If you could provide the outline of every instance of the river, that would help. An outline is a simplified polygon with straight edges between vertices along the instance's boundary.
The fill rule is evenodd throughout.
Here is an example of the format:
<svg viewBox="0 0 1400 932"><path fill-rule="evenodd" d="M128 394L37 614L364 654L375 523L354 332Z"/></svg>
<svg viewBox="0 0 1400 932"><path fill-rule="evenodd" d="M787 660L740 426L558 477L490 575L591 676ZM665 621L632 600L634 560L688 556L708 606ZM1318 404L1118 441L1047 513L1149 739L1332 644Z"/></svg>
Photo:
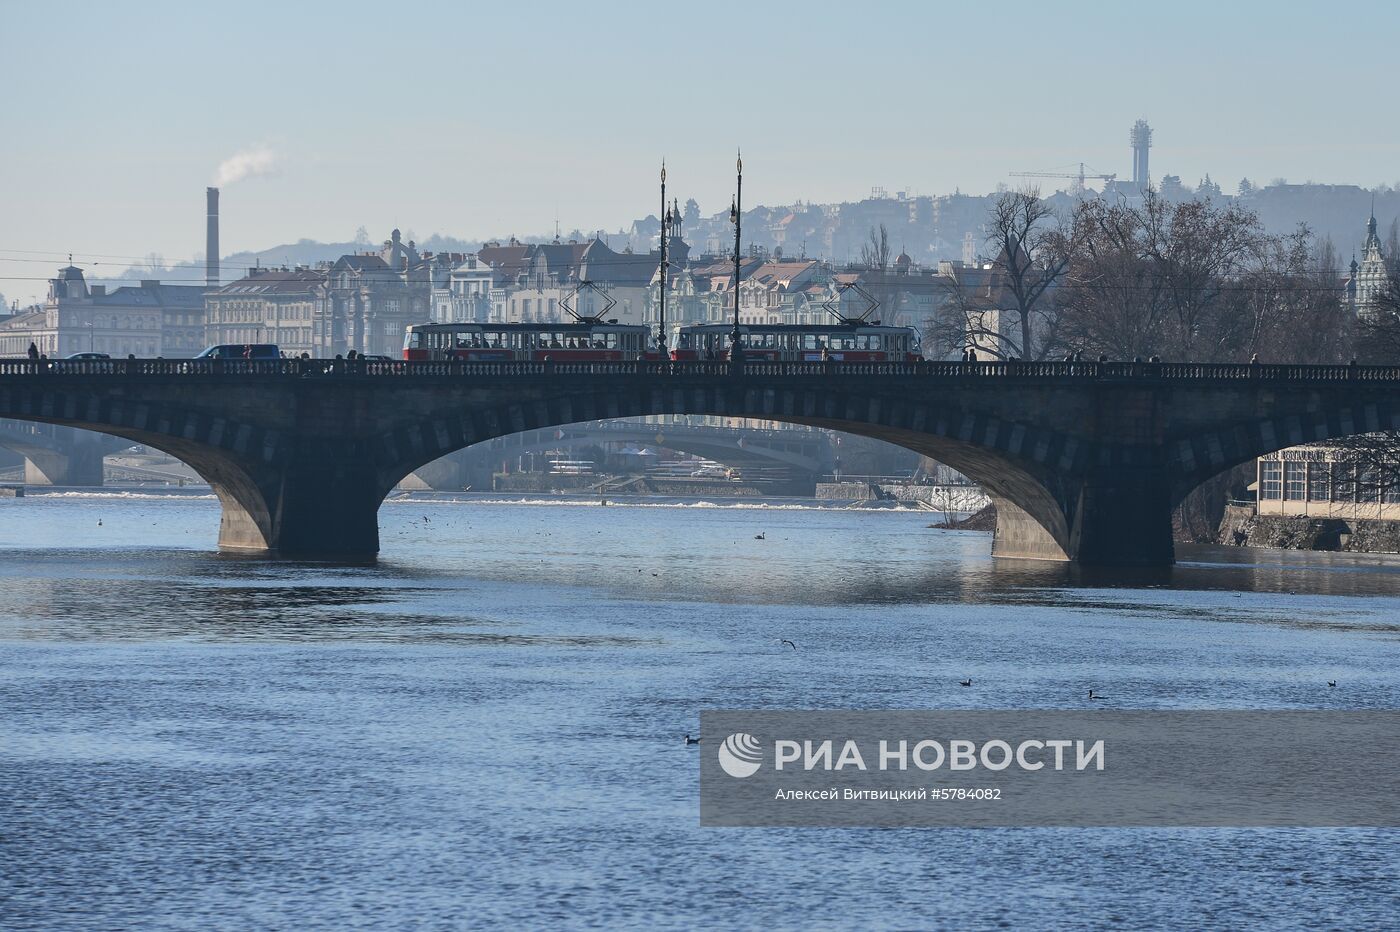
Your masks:
<svg viewBox="0 0 1400 932"><path fill-rule="evenodd" d="M219 509L208 497L33 496L0 502L0 927L57 929L466 927L743 928L1362 927L1389 924L1400 911L1400 837L1388 830L702 829L698 825L698 748L684 746L702 708L1083 708L1090 686L1122 709L1396 709L1400 696L1400 558L1184 547L1173 571L1134 577L1080 575L1058 565L993 562L987 534L928 529L929 514L835 508L510 504L407 499L381 509L383 551L376 565L350 566L225 557L212 551Z"/></svg>

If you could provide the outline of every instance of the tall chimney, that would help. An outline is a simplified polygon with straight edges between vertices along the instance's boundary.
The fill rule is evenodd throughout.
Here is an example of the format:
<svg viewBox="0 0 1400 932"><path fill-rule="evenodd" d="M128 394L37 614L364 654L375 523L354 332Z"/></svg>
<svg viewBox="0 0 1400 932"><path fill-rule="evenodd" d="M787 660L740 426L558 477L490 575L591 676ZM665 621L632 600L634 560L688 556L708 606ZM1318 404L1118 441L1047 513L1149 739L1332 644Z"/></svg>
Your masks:
<svg viewBox="0 0 1400 932"><path fill-rule="evenodd" d="M207 187L206 274L206 283L208 288L215 289L219 287L219 265L220 261L219 246L219 189L215 187Z"/></svg>

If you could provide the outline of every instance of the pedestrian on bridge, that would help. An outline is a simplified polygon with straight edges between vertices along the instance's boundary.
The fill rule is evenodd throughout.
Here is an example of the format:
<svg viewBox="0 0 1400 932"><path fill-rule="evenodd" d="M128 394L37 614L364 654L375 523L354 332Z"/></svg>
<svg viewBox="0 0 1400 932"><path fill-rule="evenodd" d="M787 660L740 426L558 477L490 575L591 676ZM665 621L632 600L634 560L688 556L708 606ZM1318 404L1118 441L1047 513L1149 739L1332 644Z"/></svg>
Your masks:
<svg viewBox="0 0 1400 932"><path fill-rule="evenodd" d="M40 355L37 346L33 341L29 345L27 352L28 358L32 361L37 361Z"/></svg>

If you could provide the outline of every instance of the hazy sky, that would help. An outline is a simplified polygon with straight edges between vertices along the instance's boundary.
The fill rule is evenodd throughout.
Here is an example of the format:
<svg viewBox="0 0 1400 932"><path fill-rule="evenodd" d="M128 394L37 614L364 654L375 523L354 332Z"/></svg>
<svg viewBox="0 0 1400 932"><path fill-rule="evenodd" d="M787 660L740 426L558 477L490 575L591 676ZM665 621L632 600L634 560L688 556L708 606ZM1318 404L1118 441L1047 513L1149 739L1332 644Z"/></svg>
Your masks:
<svg viewBox="0 0 1400 932"><path fill-rule="evenodd" d="M391 228L468 237L550 231L557 215L564 228L613 228L655 209L657 163L666 156L673 193L711 213L729 205L735 145L744 147L746 204L859 199L874 186L924 193L988 191L1015 171L1057 169L1082 160L1098 171L1131 174L1127 129L1140 116L1155 128L1152 174L1175 173L1192 185L1207 172L1231 192L1241 176L1370 185L1400 182L1400 123L1391 117L1400 4L1239 2L1109 3L607 3L270 3L246 0L211 13L200 3L91 3L0 0L0 63L5 77L0 125L0 258L39 256L42 266L5 260L0 291L19 298L44 288L14 278L48 275L60 254L187 258L203 250L204 188L238 152L258 173L223 188L224 253L308 238L346 241L362 223L377 241Z"/></svg>

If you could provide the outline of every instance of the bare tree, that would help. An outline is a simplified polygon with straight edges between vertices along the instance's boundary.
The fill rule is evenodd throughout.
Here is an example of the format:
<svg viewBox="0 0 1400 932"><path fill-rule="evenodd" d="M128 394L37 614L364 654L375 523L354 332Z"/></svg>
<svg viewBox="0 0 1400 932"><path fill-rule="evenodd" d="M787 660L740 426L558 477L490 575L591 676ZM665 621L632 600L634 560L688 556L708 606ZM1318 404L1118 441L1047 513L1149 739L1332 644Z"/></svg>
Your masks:
<svg viewBox="0 0 1400 932"><path fill-rule="evenodd" d="M1035 188L1000 193L991 206L987 243L994 256L991 270L996 278L999 342L1008 351L1003 354L1026 358L1042 358L1048 348L1049 340L1037 340L1037 330L1050 331L1052 304L1048 297L1070 263L1076 238L1074 221L1064 224ZM1006 313L1012 319L1003 324L999 318Z"/></svg>
<svg viewBox="0 0 1400 932"><path fill-rule="evenodd" d="M862 245L860 262L865 268L884 272L890 265L890 249L887 227L883 223L877 228L871 227L868 242Z"/></svg>
<svg viewBox="0 0 1400 932"><path fill-rule="evenodd" d="M1356 324L1358 335L1358 357L1361 361L1372 364L1400 364L1400 268L1389 270L1381 289L1358 314Z"/></svg>
<svg viewBox="0 0 1400 932"><path fill-rule="evenodd" d="M1169 201L1149 191L1139 206L1087 201L1076 215L1070 261L1059 295L1058 337L1071 347L1117 358L1156 355L1201 361L1223 361L1247 356L1258 333L1238 301L1243 280L1264 270L1270 257L1278 258L1281 246L1264 235L1257 216L1237 206L1221 207L1207 200Z"/></svg>
<svg viewBox="0 0 1400 932"><path fill-rule="evenodd" d="M1344 362L1352 355L1355 335L1353 316L1334 272L1338 265L1338 255L1330 240L1315 242L1305 224L1289 235L1265 240L1257 267L1240 276L1229 289L1228 298L1237 331L1228 342L1241 348L1237 356L1310 364L1332 364Z"/></svg>
<svg viewBox="0 0 1400 932"><path fill-rule="evenodd" d="M1013 338L1020 333L1008 333L1000 310L1002 294L994 276L983 269L956 269L940 282L942 293L939 309L925 324L924 339L938 355L947 356L975 346L980 354L1002 359L1021 355L1021 345Z"/></svg>
<svg viewBox="0 0 1400 932"><path fill-rule="evenodd" d="M1268 237L1251 211L1202 200L1171 202L1149 192L1140 205L1090 200L1077 214L1072 259L1057 294L1056 338L1068 348L1119 359L1157 355L1193 361L1245 361L1257 355L1269 361L1338 362L1347 357L1351 337L1348 311L1334 273L1337 258L1330 244L1316 244L1304 227L1287 237ZM1176 515L1178 533L1191 540L1213 540L1227 500L1243 494L1251 473L1243 467L1213 477L1184 498Z"/></svg>
<svg viewBox="0 0 1400 932"><path fill-rule="evenodd" d="M1064 349L1121 359L1150 355L1163 349L1168 302L1166 286L1146 247L1142 215L1125 204L1095 200L1083 202L1075 217L1074 252L1056 297L1059 308L1056 336Z"/></svg>
<svg viewBox="0 0 1400 932"><path fill-rule="evenodd" d="M1169 340L1174 352L1187 359L1221 359L1230 357L1230 317L1222 301L1227 286L1258 254L1265 237L1256 214L1234 205L1221 209L1207 200L1194 199L1172 205L1149 191L1142 208L1145 253L1159 269L1168 303Z"/></svg>
<svg viewBox="0 0 1400 932"><path fill-rule="evenodd" d="M1034 189L999 192L989 211L987 245L995 257L986 268L954 268L945 283L945 292L940 313L929 323L925 334L930 343L944 353L971 345L994 358L1042 358L1058 344L1056 316L1058 309L1051 295L1072 260L1077 234L1077 214L1064 222Z"/></svg>

